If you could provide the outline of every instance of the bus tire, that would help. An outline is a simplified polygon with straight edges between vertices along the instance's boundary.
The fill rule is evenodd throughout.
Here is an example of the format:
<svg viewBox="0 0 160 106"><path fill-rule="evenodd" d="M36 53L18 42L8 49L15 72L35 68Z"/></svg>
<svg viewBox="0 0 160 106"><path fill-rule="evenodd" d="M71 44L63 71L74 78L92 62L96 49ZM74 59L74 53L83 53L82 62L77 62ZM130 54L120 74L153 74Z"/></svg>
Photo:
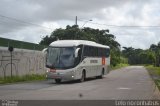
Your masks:
<svg viewBox="0 0 160 106"><path fill-rule="evenodd" d="M55 79L55 81L57 84L61 83L61 79Z"/></svg>
<svg viewBox="0 0 160 106"><path fill-rule="evenodd" d="M104 76L104 68L103 68L100 76L99 77L101 80Z"/></svg>
<svg viewBox="0 0 160 106"><path fill-rule="evenodd" d="M82 74L80 81L80 82L84 82L85 80L85 71L83 69Z"/></svg>

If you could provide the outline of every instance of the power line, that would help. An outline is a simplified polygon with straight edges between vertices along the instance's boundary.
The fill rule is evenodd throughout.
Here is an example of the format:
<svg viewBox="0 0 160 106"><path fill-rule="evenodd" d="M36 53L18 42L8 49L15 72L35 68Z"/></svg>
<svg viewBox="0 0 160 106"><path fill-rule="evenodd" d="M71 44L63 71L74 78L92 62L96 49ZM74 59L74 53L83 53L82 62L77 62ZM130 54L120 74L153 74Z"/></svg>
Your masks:
<svg viewBox="0 0 160 106"><path fill-rule="evenodd" d="M160 28L160 26L159 25L153 26L145 26L131 25L114 25L104 24L91 22L87 22L93 24L106 26L111 27L125 28ZM84 21L85 23L85 20L79 19L78 20L80 21Z"/></svg>
<svg viewBox="0 0 160 106"><path fill-rule="evenodd" d="M107 24L97 23L89 21L88 23L104 26L112 27L121 28L160 28L160 26L159 25L151 26L145 26L131 25L111 25ZM41 26L43 25L36 24L29 22L28 22L14 18L6 16L0 14L0 17L7 18L7 19L16 21L21 23L28 24L40 27L48 29L52 29L52 28ZM76 19L80 21L86 22L86 20L82 19Z"/></svg>
<svg viewBox="0 0 160 106"><path fill-rule="evenodd" d="M7 19L16 21L21 23L28 24L40 27L48 29L52 29L53 28L46 27L36 24L24 21L14 18L6 16L0 14L0 17L7 18Z"/></svg>

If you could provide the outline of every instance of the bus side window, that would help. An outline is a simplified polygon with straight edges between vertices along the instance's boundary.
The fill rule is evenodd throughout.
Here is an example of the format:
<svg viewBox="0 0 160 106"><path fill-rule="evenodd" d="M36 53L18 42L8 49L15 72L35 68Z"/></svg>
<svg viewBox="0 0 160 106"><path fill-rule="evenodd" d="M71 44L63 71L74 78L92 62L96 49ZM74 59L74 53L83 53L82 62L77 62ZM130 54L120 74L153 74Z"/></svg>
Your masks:
<svg viewBox="0 0 160 106"><path fill-rule="evenodd" d="M98 48L96 46L94 49L95 57L98 57Z"/></svg>
<svg viewBox="0 0 160 106"><path fill-rule="evenodd" d="M91 57L94 57L95 52L94 51L94 47L89 47L91 48L90 53L91 53Z"/></svg>
<svg viewBox="0 0 160 106"><path fill-rule="evenodd" d="M100 58L101 57L102 57L103 50L102 52L103 49L102 48L98 48L99 50L98 49L99 54L98 52Z"/></svg>
<svg viewBox="0 0 160 106"><path fill-rule="evenodd" d="M102 48L102 57L105 57L105 50L106 49Z"/></svg>
<svg viewBox="0 0 160 106"><path fill-rule="evenodd" d="M87 56L87 48L88 47L84 46L84 56Z"/></svg>
<svg viewBox="0 0 160 106"><path fill-rule="evenodd" d="M88 57L90 52L89 49L89 47L88 46L84 46L84 49L83 54L84 52L84 57Z"/></svg>
<svg viewBox="0 0 160 106"><path fill-rule="evenodd" d="M100 48L98 48L98 53L97 55L99 58L100 54Z"/></svg>
<svg viewBox="0 0 160 106"><path fill-rule="evenodd" d="M106 57L106 48L104 48L103 51L103 56Z"/></svg>
<svg viewBox="0 0 160 106"><path fill-rule="evenodd" d="M106 49L106 57L109 57L110 54L110 50L108 49Z"/></svg>
<svg viewBox="0 0 160 106"><path fill-rule="evenodd" d="M92 49L89 45L87 51L88 51L88 55L86 56L91 57L92 55Z"/></svg>

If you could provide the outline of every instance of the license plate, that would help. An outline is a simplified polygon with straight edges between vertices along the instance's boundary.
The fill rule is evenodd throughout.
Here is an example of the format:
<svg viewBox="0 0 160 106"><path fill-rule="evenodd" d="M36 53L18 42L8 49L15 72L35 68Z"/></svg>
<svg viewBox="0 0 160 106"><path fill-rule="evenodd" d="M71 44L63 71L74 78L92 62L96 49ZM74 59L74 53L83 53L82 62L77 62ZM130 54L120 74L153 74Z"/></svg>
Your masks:
<svg viewBox="0 0 160 106"><path fill-rule="evenodd" d="M50 69L50 72L54 72L55 74L56 70L57 69Z"/></svg>
<svg viewBox="0 0 160 106"><path fill-rule="evenodd" d="M61 78L58 76L53 76L53 78Z"/></svg>

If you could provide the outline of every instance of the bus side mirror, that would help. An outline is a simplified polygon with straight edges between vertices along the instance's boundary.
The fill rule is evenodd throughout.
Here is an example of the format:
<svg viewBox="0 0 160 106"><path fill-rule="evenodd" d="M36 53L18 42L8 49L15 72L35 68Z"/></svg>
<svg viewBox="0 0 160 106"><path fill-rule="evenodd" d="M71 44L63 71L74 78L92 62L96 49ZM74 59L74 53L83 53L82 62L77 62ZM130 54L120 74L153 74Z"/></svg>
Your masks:
<svg viewBox="0 0 160 106"><path fill-rule="evenodd" d="M49 48L45 48L42 50L42 54L43 52L46 56L48 49Z"/></svg>
<svg viewBox="0 0 160 106"><path fill-rule="evenodd" d="M75 51L75 58L79 57L78 56L78 53L80 49L81 48L77 48Z"/></svg>

